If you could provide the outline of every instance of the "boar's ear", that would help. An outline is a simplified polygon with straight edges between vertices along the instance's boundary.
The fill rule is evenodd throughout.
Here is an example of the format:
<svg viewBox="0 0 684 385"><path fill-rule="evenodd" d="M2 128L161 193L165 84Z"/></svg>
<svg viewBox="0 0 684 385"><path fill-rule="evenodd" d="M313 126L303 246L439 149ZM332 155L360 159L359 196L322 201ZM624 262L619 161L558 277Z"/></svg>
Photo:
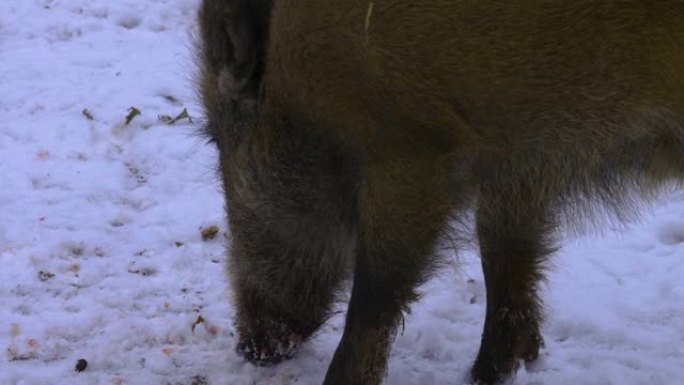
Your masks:
<svg viewBox="0 0 684 385"><path fill-rule="evenodd" d="M204 71L208 71L218 81L217 92L234 100L253 101L258 99L264 70L265 54L271 6L271 0L204 0L199 11L199 17L201 45L200 53Z"/></svg>

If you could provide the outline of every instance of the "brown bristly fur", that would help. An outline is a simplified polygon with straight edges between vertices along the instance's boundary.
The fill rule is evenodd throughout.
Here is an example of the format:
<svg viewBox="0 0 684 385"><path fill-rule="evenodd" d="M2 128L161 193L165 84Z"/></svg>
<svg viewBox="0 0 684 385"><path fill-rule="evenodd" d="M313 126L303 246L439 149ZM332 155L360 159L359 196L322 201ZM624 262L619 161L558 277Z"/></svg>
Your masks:
<svg viewBox="0 0 684 385"><path fill-rule="evenodd" d="M337 0L203 0L199 16L200 91L208 119L206 134L218 144L231 236L229 271L237 308L238 350L253 363L264 364L286 359L325 321L343 281L352 277L353 285L343 336L326 375L325 384L378 384L383 378L392 338L404 312L417 297L415 287L427 279L439 260L434 250L448 230L450 221L473 209L487 291L487 308L482 344L471 373L473 383L497 384L512 375L519 359L535 360L543 343L540 333L542 310L538 292L547 259L557 247L556 232L560 223L582 223L603 210L620 219L628 217L642 197L651 197L664 183L684 178L684 2L672 0L571 1Z"/></svg>

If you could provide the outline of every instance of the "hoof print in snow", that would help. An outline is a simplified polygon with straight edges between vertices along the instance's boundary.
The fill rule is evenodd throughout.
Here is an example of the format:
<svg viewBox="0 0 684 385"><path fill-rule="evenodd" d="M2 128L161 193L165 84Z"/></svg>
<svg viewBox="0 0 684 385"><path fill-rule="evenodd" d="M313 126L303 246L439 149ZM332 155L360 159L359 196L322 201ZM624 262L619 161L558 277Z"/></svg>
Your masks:
<svg viewBox="0 0 684 385"><path fill-rule="evenodd" d="M67 243L62 246L69 252L69 253L76 257L83 256L85 251L85 247L83 244L79 243Z"/></svg>
<svg viewBox="0 0 684 385"><path fill-rule="evenodd" d="M129 266L128 271L129 273L141 275L145 277L151 276L156 274L157 270L151 267L142 267L136 266L135 263L134 263Z"/></svg>
<svg viewBox="0 0 684 385"><path fill-rule="evenodd" d="M144 184L147 182L147 178L139 168L131 163L124 163L127 168L131 176L140 184Z"/></svg>
<svg viewBox="0 0 684 385"><path fill-rule="evenodd" d="M678 223L671 223L664 226L660 228L659 232L658 237L661 243L665 245L671 246L675 246L684 243L684 226Z"/></svg>
<svg viewBox="0 0 684 385"><path fill-rule="evenodd" d="M76 364L75 367L75 371L81 373L79 372L84 372L88 365L88 362L84 359L79 359Z"/></svg>
<svg viewBox="0 0 684 385"><path fill-rule="evenodd" d="M203 376L198 375L191 378L189 385L209 385L209 383L207 379Z"/></svg>
<svg viewBox="0 0 684 385"><path fill-rule="evenodd" d="M120 17L117 21L117 25L129 30L133 29L139 26L142 22L142 20L136 15L127 15Z"/></svg>

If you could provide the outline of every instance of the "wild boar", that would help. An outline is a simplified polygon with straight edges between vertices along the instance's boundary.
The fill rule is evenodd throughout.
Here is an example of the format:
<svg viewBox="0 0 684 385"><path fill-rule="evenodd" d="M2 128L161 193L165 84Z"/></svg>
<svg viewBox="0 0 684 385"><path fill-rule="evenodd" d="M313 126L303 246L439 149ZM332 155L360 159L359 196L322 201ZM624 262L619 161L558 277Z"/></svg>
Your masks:
<svg viewBox="0 0 684 385"><path fill-rule="evenodd" d="M537 287L544 276L544 264L557 246L554 237L561 222L588 217L603 206L620 215L633 209L631 197L651 194L664 182L681 180L684 167L684 2L673 0L576 1L340 0L203 0L199 14L199 88L207 118L205 131L218 147L231 236L229 272L237 309L238 351L254 364L267 364L290 358L326 319L344 280L350 278L353 284L343 335L325 377L325 385L378 384L383 380L390 345L403 313L417 297L416 287L428 278L439 260L434 251L453 219L473 207L487 293L487 308L480 350L470 374L474 384L497 384L509 378L520 360L535 360L543 343L539 330L543 314Z"/></svg>

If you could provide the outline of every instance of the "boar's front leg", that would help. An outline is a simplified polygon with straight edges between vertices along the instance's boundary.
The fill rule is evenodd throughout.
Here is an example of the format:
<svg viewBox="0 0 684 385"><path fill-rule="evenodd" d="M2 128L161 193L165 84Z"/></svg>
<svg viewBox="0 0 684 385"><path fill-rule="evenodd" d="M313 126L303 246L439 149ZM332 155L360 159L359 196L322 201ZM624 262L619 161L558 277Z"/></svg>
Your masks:
<svg viewBox="0 0 684 385"><path fill-rule="evenodd" d="M543 264L552 250L549 235L553 229L552 221L548 217L547 201L526 181L507 183L514 178L510 172L501 172L506 181L499 181L496 177L482 186L476 214L477 228L487 295L486 316L480 350L471 373L473 382L477 384L498 384L506 380L515 371L519 360L531 361L537 358L542 342L540 331L542 312L538 292L538 284L543 278Z"/></svg>
<svg viewBox="0 0 684 385"><path fill-rule="evenodd" d="M361 193L360 206L361 234L356 259L352 292L343 335L325 379L324 385L378 385L384 376L391 343L397 327L402 319L402 312L408 310L409 303L417 297L415 289L428 275L434 262L433 249L440 232L447 219L451 204L448 188L449 173L448 161L431 154L420 154L398 159L400 155L393 158L389 155L382 159L370 159Z"/></svg>

